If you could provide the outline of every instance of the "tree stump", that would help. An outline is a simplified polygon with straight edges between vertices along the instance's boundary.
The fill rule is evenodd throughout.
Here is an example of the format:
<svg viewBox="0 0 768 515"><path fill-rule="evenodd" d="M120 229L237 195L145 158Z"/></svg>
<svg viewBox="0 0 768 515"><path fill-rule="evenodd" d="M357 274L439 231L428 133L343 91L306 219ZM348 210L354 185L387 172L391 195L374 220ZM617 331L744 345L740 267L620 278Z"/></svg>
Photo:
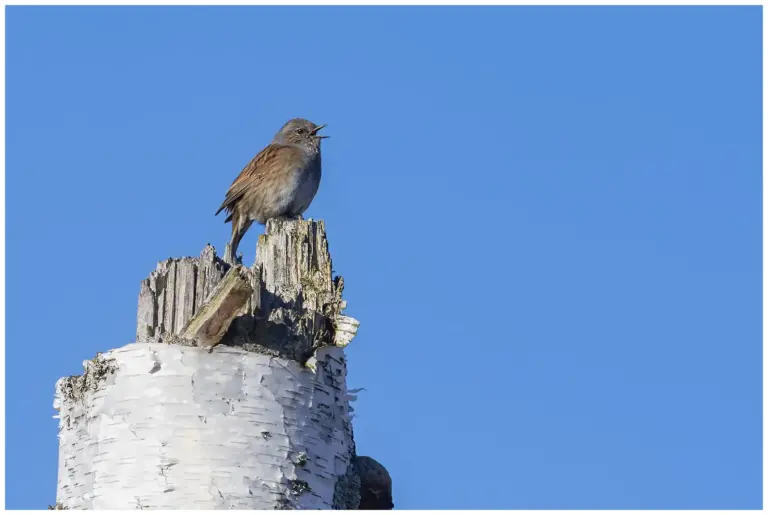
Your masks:
<svg viewBox="0 0 768 515"><path fill-rule="evenodd" d="M343 314L343 278L334 276L323 222L308 220L270 220L258 242L256 263L250 268L225 264L209 244L197 258L169 259L160 263L140 287L136 342L104 353L84 363L85 374L58 380L54 405L59 411L59 476L56 504L71 509L357 509L363 496L391 497L391 486L381 486L381 471L359 475L351 422L350 394L346 387L346 362L343 349L357 333L358 321Z"/></svg>

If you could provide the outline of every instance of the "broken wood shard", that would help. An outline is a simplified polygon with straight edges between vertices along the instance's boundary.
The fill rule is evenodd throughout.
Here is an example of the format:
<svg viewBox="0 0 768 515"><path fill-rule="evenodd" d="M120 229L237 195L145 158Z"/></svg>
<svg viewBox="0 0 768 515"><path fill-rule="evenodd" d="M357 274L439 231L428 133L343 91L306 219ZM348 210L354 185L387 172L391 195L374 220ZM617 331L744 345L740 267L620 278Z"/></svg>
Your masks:
<svg viewBox="0 0 768 515"><path fill-rule="evenodd" d="M246 268L239 265L230 269L198 311L189 321L179 334L182 339L191 340L201 347L208 348L212 347L219 343L227 331L232 321L249 299L253 291L250 281L250 274Z"/></svg>

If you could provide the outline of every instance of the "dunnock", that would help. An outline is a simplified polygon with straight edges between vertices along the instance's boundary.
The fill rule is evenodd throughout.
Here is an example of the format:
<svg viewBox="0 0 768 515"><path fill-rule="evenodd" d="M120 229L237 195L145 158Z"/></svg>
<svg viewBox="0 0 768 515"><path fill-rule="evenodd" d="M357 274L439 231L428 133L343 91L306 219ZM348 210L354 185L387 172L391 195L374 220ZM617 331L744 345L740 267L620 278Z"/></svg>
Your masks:
<svg viewBox="0 0 768 515"><path fill-rule="evenodd" d="M283 217L293 218L299 216L308 208L318 189L321 176L321 159L320 144L322 139L329 137L316 134L326 125L318 126L308 120L297 118L287 122L274 137L273 141L253 158L231 185L222 204L216 214L226 209L229 215L224 222L232 222L232 233L229 248L224 258L226 262L234 265L238 246L243 236L254 221L265 224L268 219Z"/></svg>

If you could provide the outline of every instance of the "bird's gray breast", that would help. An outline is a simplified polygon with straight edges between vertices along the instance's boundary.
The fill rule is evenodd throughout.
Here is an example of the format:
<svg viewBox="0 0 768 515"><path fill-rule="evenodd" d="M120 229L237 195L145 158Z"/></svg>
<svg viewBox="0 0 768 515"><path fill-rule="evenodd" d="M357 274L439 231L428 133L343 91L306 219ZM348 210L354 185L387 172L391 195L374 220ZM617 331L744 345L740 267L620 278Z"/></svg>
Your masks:
<svg viewBox="0 0 768 515"><path fill-rule="evenodd" d="M302 214L309 206L318 190L321 178L321 158L319 154L297 171L296 178L295 193L291 207L291 214L296 215Z"/></svg>

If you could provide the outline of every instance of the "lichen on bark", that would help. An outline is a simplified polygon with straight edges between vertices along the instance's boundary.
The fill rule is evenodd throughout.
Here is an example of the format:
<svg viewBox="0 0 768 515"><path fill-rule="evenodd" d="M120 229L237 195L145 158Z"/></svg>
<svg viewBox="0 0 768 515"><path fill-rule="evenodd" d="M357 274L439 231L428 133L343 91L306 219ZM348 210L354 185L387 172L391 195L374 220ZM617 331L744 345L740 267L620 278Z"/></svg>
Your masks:
<svg viewBox="0 0 768 515"><path fill-rule="evenodd" d="M89 391L95 391L101 384L107 380L110 375L115 373L117 369L115 360L110 358L105 358L100 352L94 358L83 362L84 374L79 376L75 375L60 379L57 387L61 393L62 398L73 401L83 400L85 393Z"/></svg>

